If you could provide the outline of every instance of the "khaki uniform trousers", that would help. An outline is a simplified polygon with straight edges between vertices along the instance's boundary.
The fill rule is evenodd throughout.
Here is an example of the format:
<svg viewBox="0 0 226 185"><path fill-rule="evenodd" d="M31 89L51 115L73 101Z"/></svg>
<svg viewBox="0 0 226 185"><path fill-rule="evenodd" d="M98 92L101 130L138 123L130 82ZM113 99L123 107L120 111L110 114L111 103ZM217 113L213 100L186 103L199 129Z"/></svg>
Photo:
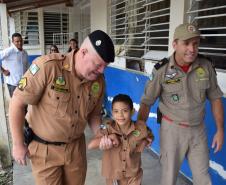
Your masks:
<svg viewBox="0 0 226 185"><path fill-rule="evenodd" d="M193 180L193 185L211 185L210 177L208 172L209 164L209 152L207 144L207 139L204 122L196 126L190 127L185 127L169 121L163 118L160 130L160 149L161 147L160 155L160 159L162 170L161 185L175 185L178 174L182 163L185 157L187 158L192 172Z"/></svg>
<svg viewBox="0 0 226 185"><path fill-rule="evenodd" d="M85 181L87 167L86 152L85 137L83 134L80 138L69 144L57 146L58 145L48 145L44 144L34 141L31 142L29 146L30 157L32 168L32 172L35 178L36 185L84 185Z"/></svg>
<svg viewBox="0 0 226 185"><path fill-rule="evenodd" d="M106 185L141 185L143 173L143 172L142 168L137 175L133 177L130 177L117 180L111 179L106 179Z"/></svg>

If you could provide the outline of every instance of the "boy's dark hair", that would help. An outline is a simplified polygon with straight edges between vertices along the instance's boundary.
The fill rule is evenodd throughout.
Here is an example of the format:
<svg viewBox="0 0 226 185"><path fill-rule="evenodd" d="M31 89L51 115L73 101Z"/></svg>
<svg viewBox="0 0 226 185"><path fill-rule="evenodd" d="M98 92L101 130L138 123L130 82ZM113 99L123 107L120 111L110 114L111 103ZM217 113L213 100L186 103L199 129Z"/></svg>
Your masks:
<svg viewBox="0 0 226 185"><path fill-rule="evenodd" d="M18 37L22 38L22 37L20 33L16 33L12 34L12 41L14 37Z"/></svg>
<svg viewBox="0 0 226 185"><path fill-rule="evenodd" d="M122 102L128 105L129 105L130 109L133 110L133 101L132 100L128 95L124 94L119 94L117 95L113 98L112 105L113 108L114 103L118 102Z"/></svg>

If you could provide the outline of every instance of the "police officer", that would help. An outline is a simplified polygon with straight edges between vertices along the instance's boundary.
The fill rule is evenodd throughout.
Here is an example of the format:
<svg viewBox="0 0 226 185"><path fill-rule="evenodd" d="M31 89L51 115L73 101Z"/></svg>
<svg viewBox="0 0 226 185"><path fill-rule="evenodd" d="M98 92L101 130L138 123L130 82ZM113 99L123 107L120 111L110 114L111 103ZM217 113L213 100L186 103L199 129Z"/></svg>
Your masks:
<svg viewBox="0 0 226 185"><path fill-rule="evenodd" d="M151 105L159 98L159 108L162 115L160 133L160 158L162 166L162 170L161 185L175 185L178 173L182 162L185 157L187 158L193 175L193 185L212 185L208 171L209 163L209 152L207 144L207 138L204 125L205 103L206 99L210 100L212 106L212 110L216 123L217 130L213 138L212 147L217 152L221 150L223 144L224 132L223 107L221 98L223 94L218 85L215 71L210 62L205 58L198 55L198 49L200 42L200 33L197 27L192 24L180 24L175 30L174 34L173 47L175 51L168 60L161 61L155 65L151 76L146 86L141 102L138 118L145 121L147 120Z"/></svg>
<svg viewBox="0 0 226 185"><path fill-rule="evenodd" d="M13 143L13 156L20 165L26 165L26 155L31 159L32 169L35 179L37 185L83 185L85 180L87 164L86 157L86 149L84 131L87 122L95 133L101 121L101 110L105 87L103 75L102 74L105 68L109 63L114 61L114 46L109 36L101 30L95 30L85 39L77 53L71 52L66 55L54 54L42 56L35 60L21 80L14 94L10 104L9 117ZM34 131L33 140L28 147L24 144L23 132L24 112L24 106L29 103L29 109L26 118L30 127Z"/></svg>

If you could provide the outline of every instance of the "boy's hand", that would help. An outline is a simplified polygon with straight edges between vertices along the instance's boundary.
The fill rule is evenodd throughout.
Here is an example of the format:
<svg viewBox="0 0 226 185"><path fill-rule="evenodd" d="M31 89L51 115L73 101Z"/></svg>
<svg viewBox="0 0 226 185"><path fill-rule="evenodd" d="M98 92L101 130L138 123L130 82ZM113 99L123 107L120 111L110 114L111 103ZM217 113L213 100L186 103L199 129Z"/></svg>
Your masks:
<svg viewBox="0 0 226 185"><path fill-rule="evenodd" d="M111 134L107 136L112 140L112 142L114 147L118 147L119 143L119 140L116 134Z"/></svg>
<svg viewBox="0 0 226 185"><path fill-rule="evenodd" d="M113 143L111 139L106 135L105 135L101 138L99 146L100 151L101 150L107 150L112 148L113 147Z"/></svg>
<svg viewBox="0 0 226 185"><path fill-rule="evenodd" d="M106 150L110 149L114 147L117 147L119 145L119 141L116 135L115 134L111 134L109 135L105 135L101 138L100 142L99 147L101 150Z"/></svg>

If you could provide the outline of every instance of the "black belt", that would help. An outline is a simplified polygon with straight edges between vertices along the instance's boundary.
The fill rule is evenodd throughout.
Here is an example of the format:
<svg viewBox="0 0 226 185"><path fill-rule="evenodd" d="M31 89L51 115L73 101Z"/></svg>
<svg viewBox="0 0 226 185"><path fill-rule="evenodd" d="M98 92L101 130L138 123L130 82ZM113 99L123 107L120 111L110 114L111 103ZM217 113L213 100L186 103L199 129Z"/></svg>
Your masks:
<svg viewBox="0 0 226 185"><path fill-rule="evenodd" d="M44 140L35 134L33 136L33 140L34 140L43 144L47 144L56 145L58 146L68 144L64 142L52 142Z"/></svg>

